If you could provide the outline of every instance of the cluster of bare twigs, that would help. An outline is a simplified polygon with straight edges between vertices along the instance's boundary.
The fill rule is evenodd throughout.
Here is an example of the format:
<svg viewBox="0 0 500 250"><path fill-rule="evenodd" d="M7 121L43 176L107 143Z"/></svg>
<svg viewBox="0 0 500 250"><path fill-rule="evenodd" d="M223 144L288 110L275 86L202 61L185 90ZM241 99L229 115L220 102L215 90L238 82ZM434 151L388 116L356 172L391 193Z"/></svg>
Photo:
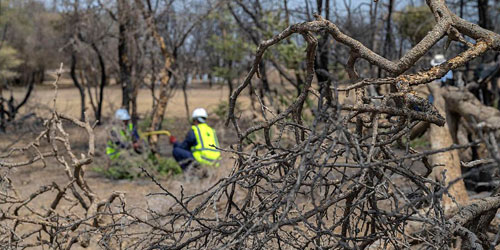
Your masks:
<svg viewBox="0 0 500 250"><path fill-rule="evenodd" d="M458 18L439 0L427 0L438 24L426 37L398 61L392 62L378 55L343 33L332 23L318 16L316 21L293 25L271 39L260 43L252 68L243 82L232 95L227 123L232 123L238 135L239 145L226 151L237 156L233 172L202 192L191 196L174 194L150 176L163 192L156 194L168 197L174 204L168 211L128 210L119 193L100 201L83 179L83 167L91 163L94 150L92 126L55 112L45 124L46 128L33 143L22 149L13 149L0 163L2 174L0 243L4 246L25 247L43 245L68 249L77 241L85 245L92 235L97 235L103 247L150 249L282 248L286 249L329 248L406 248L417 245L426 248L443 248L457 244L469 249L481 249L497 245L499 236L491 233L491 223L500 205L500 199L495 190L491 196L467 204L450 191L464 176L451 179L446 171L435 172L440 160L429 160L439 154L486 144L490 158L462 164L466 167L498 168L500 161L495 123L483 122L472 116L464 117L476 130L479 139L463 145L451 145L421 152L409 146L409 131L420 122L446 127L447 120L437 108L413 93L412 87L430 82L490 50L500 50L500 36ZM307 44L306 58L307 78L300 94L288 108L279 113L260 102L262 122L243 131L234 109L239 94L251 84L255 75L259 76L259 65L267 49L294 34L300 34ZM320 91L314 90L313 81L318 32L327 32L336 40L351 49L347 70L353 83L342 90L335 84L320 83ZM42 187L25 200L18 199L7 177L9 169L47 161L51 157L67 172L68 182L64 187L54 184ZM462 43L468 47L465 51L441 65L413 75L401 75L443 37ZM88 131L89 152L79 158L72 153L68 135L63 128L63 119ZM360 79L355 69L355 63L360 57L396 76L382 79ZM391 85L396 91L379 96L368 96L363 89L369 85ZM49 208L35 209L32 203L47 192L57 193ZM347 105L339 95L344 91L355 91L355 105ZM48 143L50 150L46 152L40 150L41 143ZM9 160L16 155L26 157L22 162ZM314 108L306 109L305 102L315 102ZM445 199L449 199L454 206L444 206ZM474 44L465 40L464 35L474 39ZM109 205L118 199L116 206Z"/></svg>
<svg viewBox="0 0 500 250"><path fill-rule="evenodd" d="M490 50L500 50L500 36L457 17L440 0L427 2L438 23L426 37L398 61L392 62L378 55L342 32L332 23L318 16L316 21L293 25L271 39L260 43L252 68L243 82L232 95L227 123L232 123L239 137L239 143L234 150L227 150L238 156L232 174L201 194L177 197L164 188L164 194L174 200L176 205L169 212L153 215L150 231L139 245L155 243L155 247L168 249L191 248L286 248L302 249L313 248L347 248L364 249L370 247L406 248L416 245L433 248L441 248L458 244L466 248L480 249L498 244L498 235L490 233L489 228L500 202L496 191L489 197L473 201L469 206L449 190L464 178L452 178L444 170L431 175L440 164L439 159L432 162L428 159L442 153L475 146L483 142L488 145L492 159L468 164L498 167L498 150L494 135L478 132L482 139L463 145L455 144L419 153L408 145L409 131L421 121L444 127L446 120L435 107L413 93L412 87L430 82ZM302 35L307 44L307 79L299 95L287 109L279 113L261 103L263 122L245 130L241 129L234 106L240 93L251 84L255 75L259 76L259 64L267 49L294 34ZM320 88L320 93L312 88L317 41L315 36L316 32L327 32L336 40L351 49L347 70L353 83L347 88L339 89L335 84ZM468 47L465 51L441 65L416 74L400 75L407 70L444 36ZM382 79L360 79L355 69L355 63L360 57L396 76ZM369 85L391 85L397 91L378 96L367 96L363 88ZM339 96L339 91L356 91L355 105L345 105ZM315 108L309 110L303 107L307 100L316 102ZM406 141L406 145L399 149L393 145ZM444 206L445 199L451 200L453 207ZM474 44L465 40L464 35L474 39Z"/></svg>
<svg viewBox="0 0 500 250"><path fill-rule="evenodd" d="M104 238L107 230L105 221L117 218L111 209L111 205L116 199L118 204L125 204L121 193L114 193L106 199L102 200L89 187L84 177L85 168L93 161L95 146L93 127L88 121L82 122L72 117L59 113L55 109L56 98L54 98L54 110L51 117L44 122L45 129L29 145L19 148L12 148L5 154L1 156L0 167L1 174L0 207L0 245L2 249L20 249L45 246L55 249L70 249L77 241L82 246L88 246L92 235L97 234L101 236L102 245L107 245L111 239ZM68 179L65 185L54 183L40 186L27 197L23 197L9 178L9 174L19 168L43 168L54 163L65 173ZM88 151L80 156L75 155L71 147L70 140L72 136L65 130L64 126L74 126L85 131L88 137ZM55 83L57 97L57 79Z"/></svg>

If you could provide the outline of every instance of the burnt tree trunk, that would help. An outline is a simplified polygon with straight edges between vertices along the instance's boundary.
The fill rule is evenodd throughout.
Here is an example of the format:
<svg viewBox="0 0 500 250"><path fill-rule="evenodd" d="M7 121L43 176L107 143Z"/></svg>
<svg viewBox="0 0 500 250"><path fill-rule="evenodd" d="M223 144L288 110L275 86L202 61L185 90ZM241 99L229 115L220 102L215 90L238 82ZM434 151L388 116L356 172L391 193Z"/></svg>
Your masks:
<svg viewBox="0 0 500 250"><path fill-rule="evenodd" d="M266 63L263 61L259 64L261 76L261 83L259 91L259 94L263 102L265 103L265 101L264 99L266 95L269 97L269 100L272 104L272 99L270 87L269 82L267 75Z"/></svg>
<svg viewBox="0 0 500 250"><path fill-rule="evenodd" d="M209 72L208 77L209 88L212 88L214 80L212 74L210 73Z"/></svg>
<svg viewBox="0 0 500 250"><path fill-rule="evenodd" d="M95 44L93 42L92 47L96 54L97 55L101 71L100 74L101 77L99 87L99 95L98 97L96 96L98 99L96 105L97 103L97 110L95 116L95 118L98 124L101 124L102 110L103 101L104 97L104 89L107 84L107 78L105 62L101 52Z"/></svg>
<svg viewBox="0 0 500 250"><path fill-rule="evenodd" d="M4 130L6 126L6 122L14 121L18 112L20 108L26 104L30 97L36 83L40 81L39 79L42 79L44 72L44 68L32 71L29 78L28 76L28 84L25 95L21 101L16 105L16 103L12 91L9 99L7 102L8 110L5 110L5 107L2 107L2 112L4 113L2 117L2 125L0 126ZM5 101L2 96L2 105ZM7 119L5 122L5 113L7 115Z"/></svg>
<svg viewBox="0 0 500 250"><path fill-rule="evenodd" d="M132 120L131 120L135 127L137 125L138 117L139 117L138 112L137 106L138 106L137 102L137 98L139 89L138 86L133 86L133 88L131 91L131 96L130 100L131 100L130 104L131 104L130 110L131 112L131 116Z"/></svg>
<svg viewBox="0 0 500 250"><path fill-rule="evenodd" d="M131 73L131 69L128 52L129 46L127 36L127 27L129 26L130 22L128 7L129 7L125 0L120 0L117 2L118 6L118 18L119 24L118 47L118 54L119 74L119 78L122 89L122 107L130 111L132 84Z"/></svg>
<svg viewBox="0 0 500 250"><path fill-rule="evenodd" d="M488 14L489 8L489 4L488 6L489 1L487 0L477 0L478 10L478 25L486 29L492 29L491 20L489 17L489 12Z"/></svg>
<svg viewBox="0 0 500 250"><path fill-rule="evenodd" d="M391 59L392 57L390 52L393 47L392 28L392 16L393 10L394 0L389 0L388 9L388 11L386 23L386 31L384 45L382 53L382 56L386 58ZM382 77L382 71L379 67L378 72L378 77ZM391 85L391 91L395 91L395 90Z"/></svg>
<svg viewBox="0 0 500 250"><path fill-rule="evenodd" d="M392 28L392 16L393 10L394 0L389 0L388 10L388 14L386 24L386 34L384 46L384 51L383 53L384 57L388 57L391 58L390 49L393 48Z"/></svg>
<svg viewBox="0 0 500 250"><path fill-rule="evenodd" d="M231 76L227 75L229 76L226 76L226 79L225 79L229 88L229 90L228 103L229 103L231 95L232 95L234 88L233 84L233 80ZM228 61L226 66L229 68L231 68L233 64L233 62L234 61L230 60Z"/></svg>
<svg viewBox="0 0 500 250"><path fill-rule="evenodd" d="M325 31L321 36L321 37L318 41L316 61L314 66L315 66L316 75L319 85L319 92L322 93L326 90L326 97L328 102L331 103L332 101L332 94L329 86L331 81L329 77L325 72L328 72L330 46L328 46L328 42L329 34ZM324 9L325 15L325 19L329 20L329 0L325 0L324 3L325 7ZM323 0L317 0L317 11L321 14L323 10Z"/></svg>
<svg viewBox="0 0 500 250"><path fill-rule="evenodd" d="M81 111L80 118L83 122L85 119L85 111L86 107L85 102L85 90L81 83L78 80L76 73L76 69L77 61L76 54L73 52L71 55L70 75L72 79L73 83L77 88L79 92L80 96L81 104L80 113Z"/></svg>

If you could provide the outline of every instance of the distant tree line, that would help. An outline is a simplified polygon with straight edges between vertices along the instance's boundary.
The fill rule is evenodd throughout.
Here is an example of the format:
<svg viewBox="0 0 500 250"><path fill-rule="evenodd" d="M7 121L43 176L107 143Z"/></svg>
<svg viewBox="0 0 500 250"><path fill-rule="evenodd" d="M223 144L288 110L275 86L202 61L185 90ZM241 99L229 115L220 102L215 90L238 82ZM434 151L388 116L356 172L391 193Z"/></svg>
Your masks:
<svg viewBox="0 0 500 250"><path fill-rule="evenodd" d="M313 13L317 13L333 23L372 50L389 59L398 58L423 38L435 23L424 1L400 1L388 0L347 2L323 0L272 1L268 0L210 0L122 0L114 1L92 0L60 0L48 1L26 0L1 0L0 5L0 73L1 83L0 128L4 129L7 122L14 120L19 109L28 99L33 86L44 81L48 70L57 68L60 62L64 62L81 97L81 118L84 119L84 110L91 109L92 119L103 121L102 106L104 89L111 84L118 84L122 91L122 102L115 105L129 109L135 123L138 117L137 106L137 95L140 88L151 88L153 124L150 129L158 129L169 99L177 88L183 89L185 98L190 81L195 78L206 80L211 87L214 82L227 86L231 92L251 66L249 54L257 49L259 42L279 32L292 23L314 20ZM300 36L288 39L270 50L259 66L259 78L250 86L249 93L255 104L258 99L281 110L299 94L305 81L305 65L301 51L305 50L306 43ZM316 75L321 89L327 90L332 81L346 81L349 75L345 68L348 63L348 51L345 47L336 45L327 34L319 33L318 55L315 60ZM500 11L498 1L479 0L475 1L456 0L448 2L450 9L464 18L477 23L482 27L495 31ZM386 72L363 62L358 68L360 77L378 77L389 76ZM16 85L28 87L25 98L17 100L7 90ZM463 45L453 44L446 50L450 53L463 50ZM433 48L425 58L430 59L435 51L442 53L443 49ZM417 67L428 67L428 59L417 62ZM295 89L295 94L282 86L291 86ZM375 96L378 90L370 86L370 92ZM187 100L184 106L188 115L189 109ZM442 47L448 46L443 42Z"/></svg>

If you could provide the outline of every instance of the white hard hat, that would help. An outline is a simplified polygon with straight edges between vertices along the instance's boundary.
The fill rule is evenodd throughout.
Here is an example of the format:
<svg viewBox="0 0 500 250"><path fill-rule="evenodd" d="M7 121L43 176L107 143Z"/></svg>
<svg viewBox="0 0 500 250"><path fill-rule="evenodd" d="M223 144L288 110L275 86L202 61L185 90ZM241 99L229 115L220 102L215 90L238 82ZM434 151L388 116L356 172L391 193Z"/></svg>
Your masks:
<svg viewBox="0 0 500 250"><path fill-rule="evenodd" d="M115 113L115 118L119 120L130 120L131 118L127 110L122 108L118 109Z"/></svg>
<svg viewBox="0 0 500 250"><path fill-rule="evenodd" d="M432 67L433 66L436 66L441 64L447 61L446 60L446 59L444 55L440 54L436 54L433 59L432 59L430 63Z"/></svg>
<svg viewBox="0 0 500 250"><path fill-rule="evenodd" d="M204 123L208 115L207 114L206 110L203 108L195 108L197 109L193 110L192 117L192 119L196 119L201 122Z"/></svg>

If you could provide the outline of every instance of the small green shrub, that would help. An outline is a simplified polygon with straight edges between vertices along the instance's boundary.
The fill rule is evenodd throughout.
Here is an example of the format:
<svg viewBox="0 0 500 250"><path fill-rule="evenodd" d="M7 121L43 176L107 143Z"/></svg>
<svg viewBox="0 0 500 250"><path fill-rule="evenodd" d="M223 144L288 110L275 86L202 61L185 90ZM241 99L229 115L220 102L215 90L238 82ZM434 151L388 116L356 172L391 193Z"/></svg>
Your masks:
<svg viewBox="0 0 500 250"><path fill-rule="evenodd" d="M181 168L174 158L170 157L162 157L151 155L150 156L150 161L151 165L155 167L155 169L159 174L164 175L168 175L172 174L174 175L183 173Z"/></svg>
<svg viewBox="0 0 500 250"><path fill-rule="evenodd" d="M103 175L108 178L117 180L126 179L130 180L135 178L139 178L145 176L141 168L143 168L152 174L164 176L180 174L182 170L173 157L163 157L155 156L152 154L148 155L138 155L134 156L130 155L122 156L118 159L114 161L108 166L95 166L92 170Z"/></svg>

